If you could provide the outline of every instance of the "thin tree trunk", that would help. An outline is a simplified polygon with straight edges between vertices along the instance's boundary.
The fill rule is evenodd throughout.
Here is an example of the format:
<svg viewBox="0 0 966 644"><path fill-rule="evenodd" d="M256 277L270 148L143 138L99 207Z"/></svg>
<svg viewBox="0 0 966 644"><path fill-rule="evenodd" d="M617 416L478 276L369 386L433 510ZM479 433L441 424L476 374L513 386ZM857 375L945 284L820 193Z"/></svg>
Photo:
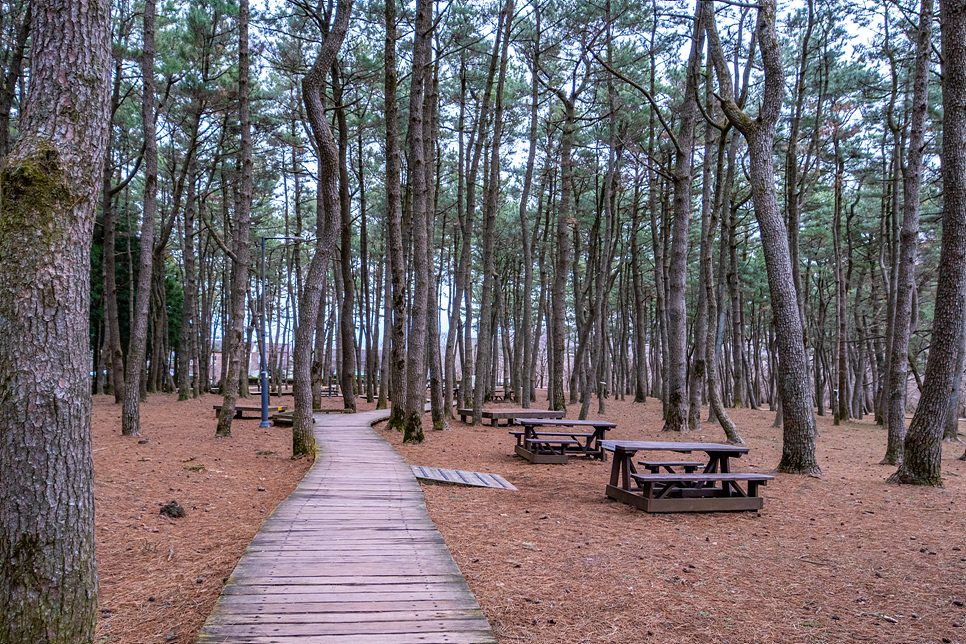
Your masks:
<svg viewBox="0 0 966 644"><path fill-rule="evenodd" d="M780 48L775 29L776 9L774 0L765 0L758 8L757 30L764 70L764 83L762 101L757 118L753 120L734 103L730 73L715 28L712 3L701 3L709 14L707 23L711 55L718 77L723 109L731 122L745 136L749 146L749 175L755 212L758 219L769 284L779 358L778 382L783 414L783 456L778 468L781 472L819 474L820 469L815 458L815 424L807 356L804 345L803 331L792 274L787 232L777 199L773 156L775 128L780 115L784 82Z"/></svg>
<svg viewBox="0 0 966 644"><path fill-rule="evenodd" d="M231 437L231 426L240 385L248 389L248 355L242 355L244 349L245 309L247 301L249 281L249 257L250 213L252 197L252 147L250 113L249 43L248 38L249 0L240 0L238 21L239 29L239 45L238 110L241 136L238 163L241 170L240 184L237 196L233 242L231 290L230 295L230 325L223 337L223 356L225 336L228 341L226 380L221 389L223 397L222 407L219 413L216 436Z"/></svg>
<svg viewBox="0 0 966 644"><path fill-rule="evenodd" d="M311 380L312 338L315 332L325 273L339 229L339 166L338 147L326 118L322 96L325 74L333 65L346 33L352 8L352 0L339 0L333 25L321 44L315 62L302 81L302 95L318 158L317 209L317 237L316 248L303 287L302 299L299 306L299 322L296 332L293 356L294 374L293 455L307 455L314 451Z"/></svg>
<svg viewBox="0 0 966 644"><path fill-rule="evenodd" d="M492 319L492 305L494 285L494 249L500 180L501 148L503 121L503 97L508 59L509 38L513 20L513 0L506 0L498 22L498 38L503 37L495 99L491 152L484 204L483 276L477 352L474 370L477 375L477 383L474 390L473 407L473 425L482 424L482 408L487 387L480 380L480 376L488 372L491 365L491 353L494 347L493 340L496 334Z"/></svg>
<svg viewBox="0 0 966 644"><path fill-rule="evenodd" d="M412 199L411 217L412 223L412 239L413 297L410 309L410 326L407 347L406 376L407 381L404 426L404 442L419 443L423 441L422 420L426 397L426 347L430 269L427 221L430 215L429 188L426 178L426 163L423 127L427 112L425 87L431 51L434 0L417 0L410 95L409 129L407 137L409 164L409 188Z"/></svg>
<svg viewBox="0 0 966 644"><path fill-rule="evenodd" d="M339 317L340 327L341 359L339 370L344 409L356 411L356 390L355 334L355 323L353 317L355 293L352 264L352 218L348 166L348 128L343 97L343 87L337 66L333 66L332 73L336 120L339 130L339 173L341 236L340 255L342 286L342 297Z"/></svg>
<svg viewBox="0 0 966 644"><path fill-rule="evenodd" d="M923 149L925 142L926 113L929 96L929 71L932 46L933 0L921 0L919 29L914 67L913 91L909 150L904 168L903 185L904 200L895 297L895 313L892 328L891 371L888 377L887 408L888 438L886 452L881 464L900 465L906 433L905 410L909 337L912 317L913 292L915 288L915 257L919 231L920 199L923 165Z"/></svg>
<svg viewBox="0 0 966 644"><path fill-rule="evenodd" d="M143 50L141 60L142 82L142 113L144 144L144 169L145 173L140 244L140 253L135 315L131 323L131 335L129 345L124 401L122 407L122 436L141 436L139 408L142 382L145 377L145 365L148 319L153 273L153 259L155 224L157 205L157 176L156 103L154 86L155 26L155 0L146 0L143 19Z"/></svg>
<svg viewBox="0 0 966 644"><path fill-rule="evenodd" d="M684 432L688 430L687 357L687 326L686 303L688 238L690 224L693 143L697 114L698 83L704 44L703 14L700 0L696 5L691 48L687 68L683 101L678 116L678 129L675 146L675 162L673 174L673 203L672 236L668 270L668 388L666 392L666 409L664 431Z"/></svg>
<svg viewBox="0 0 966 644"><path fill-rule="evenodd" d="M406 271L403 246L401 199L401 165L399 143L399 121L397 100L396 39L396 11L395 0L385 0L385 21L386 25L384 91L385 101L386 143L386 176L387 228L392 307L390 357L388 361L391 408L388 426L400 431L404 428L404 403L406 396L406 351L407 309Z"/></svg>

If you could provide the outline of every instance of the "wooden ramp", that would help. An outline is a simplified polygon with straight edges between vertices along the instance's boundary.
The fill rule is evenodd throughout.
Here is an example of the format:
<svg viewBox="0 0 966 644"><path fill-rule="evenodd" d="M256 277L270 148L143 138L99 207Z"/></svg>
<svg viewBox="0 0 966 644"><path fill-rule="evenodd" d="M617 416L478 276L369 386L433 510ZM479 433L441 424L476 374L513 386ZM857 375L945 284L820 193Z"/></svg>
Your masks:
<svg viewBox="0 0 966 644"><path fill-rule="evenodd" d="M517 489L502 476L493 474L419 466L411 466L414 474L418 479L462 485L486 487L513 490Z"/></svg>
<svg viewBox="0 0 966 644"><path fill-rule="evenodd" d="M195 642L199 644L495 644L496 640L477 603L426 510L423 495L410 466L369 425L387 412L371 412L341 416L317 416L315 429L320 455L294 493L271 514L244 554Z"/></svg>

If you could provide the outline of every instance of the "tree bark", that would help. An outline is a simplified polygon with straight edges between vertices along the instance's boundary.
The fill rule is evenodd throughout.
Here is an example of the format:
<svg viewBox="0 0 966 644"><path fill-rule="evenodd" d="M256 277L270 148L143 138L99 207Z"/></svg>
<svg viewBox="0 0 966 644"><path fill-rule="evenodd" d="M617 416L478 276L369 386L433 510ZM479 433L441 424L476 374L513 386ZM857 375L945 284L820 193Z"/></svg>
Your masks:
<svg viewBox="0 0 966 644"><path fill-rule="evenodd" d="M748 141L750 162L749 171L753 203L759 226L771 297L779 359L778 384L783 416L783 455L778 467L779 471L790 473L821 474L815 456L815 441L816 433L807 355L805 351L802 321L799 314L796 291L792 274L787 232L777 199L773 156L775 128L780 115L784 82L780 48L775 29L775 0L765 0L758 8L757 30L764 70L764 83L762 101L758 117L753 119L743 112L734 101L731 78L714 22L712 3L701 3L709 14L707 22L711 56L718 78L723 110L731 122Z"/></svg>
<svg viewBox="0 0 966 644"><path fill-rule="evenodd" d="M513 0L507 0L499 16L497 32L501 42L500 64L495 96L493 129L484 207L483 260L483 278L476 359L474 368L477 378L473 400L473 425L482 424L482 408L488 385L481 377L490 372L491 360L496 332L494 327L492 306L494 286L494 250L499 193L500 187L501 145L504 109L503 94L506 76L510 30L512 26Z"/></svg>
<svg viewBox="0 0 966 644"><path fill-rule="evenodd" d="M112 391L115 399L115 404L122 404L124 400L124 372L123 351L121 346L116 276L116 215L113 204L114 190L112 186L113 168L110 161L110 149L112 137L113 116L120 101L121 64L119 60L115 65L113 87L111 98L111 112L112 118L108 133L109 139L104 166L102 182L102 215L103 237L104 300L108 361L111 372Z"/></svg>
<svg viewBox="0 0 966 644"><path fill-rule="evenodd" d="M248 355L242 355L244 351L245 309L247 301L249 281L250 233L250 213L252 198L252 147L250 113L250 67L248 31L249 23L249 0L239 0L239 37L238 105L240 132L239 164L241 171L240 184L237 196L233 242L232 268L229 311L230 327L226 328L227 344L227 373L221 389L223 396L222 408L219 413L216 436L231 437L231 426L240 385L248 391ZM226 341L223 336L223 356Z"/></svg>
<svg viewBox="0 0 966 644"><path fill-rule="evenodd" d="M888 481L895 483L941 486L941 453L943 429L954 379L963 375L956 369L957 355L963 332L964 306L966 302L966 0L940 0L942 102L944 107L941 167L943 201L942 238L932 335L921 398L905 439L902 464Z"/></svg>
<svg viewBox="0 0 966 644"><path fill-rule="evenodd" d="M153 275L153 259L155 224L157 205L157 171L156 102L154 85L155 29L155 0L146 0L143 18L143 49L141 59L142 83L142 116L144 139L144 169L145 173L141 231L140 236L140 252L135 314L133 318L129 346L122 417L122 436L141 436L139 410L142 382L145 377L145 366L149 308Z"/></svg>
<svg viewBox="0 0 966 644"><path fill-rule="evenodd" d="M337 66L333 66L332 74L336 119L339 131L340 238L340 255L342 286L342 297L339 318L341 347L340 384L344 408L354 413L356 409L355 323L353 317L355 293L352 264L352 218L348 168L348 128L343 97L343 87Z"/></svg>
<svg viewBox="0 0 966 644"><path fill-rule="evenodd" d="M0 170L0 314L0 364L5 375L0 387L0 467L4 488L0 500L0 641L11 644L80 644L94 641L97 584L94 545L94 503L91 446L91 361L89 349L90 257L96 207L108 140L110 84L110 16L108 2L62 3L37 0L33 4L33 48L29 84L19 126L20 137Z"/></svg>
<svg viewBox="0 0 966 644"><path fill-rule="evenodd" d="M691 47L687 67L684 96L678 117L679 125L675 145L675 164L673 174L673 205L672 232L668 272L668 349L666 407L664 431L688 432L686 283L687 274L688 235L690 224L693 143L697 113L697 93L704 43L703 12L701 7L705 0L697 0Z"/></svg>
<svg viewBox="0 0 966 644"><path fill-rule="evenodd" d="M404 428L404 403L406 396L406 345L407 315L406 272L403 245L401 198L401 164L399 144L396 56L396 11L395 0L385 0L385 20L386 26L384 91L385 97L386 149L386 172L387 230L392 303L391 344L389 363L390 397L392 403L388 426L400 431Z"/></svg>
<svg viewBox="0 0 966 644"><path fill-rule="evenodd" d="M429 265L429 242L427 238L427 219L429 215L428 189L423 128L426 110L425 85L431 52L433 0L418 0L416 8L410 98L409 128L407 138L409 160L409 188L412 199L411 217L412 225L412 263L414 287L410 315L410 325L407 346L406 376L407 380L403 442L418 443L423 442L422 421L426 397L426 350Z"/></svg>
<svg viewBox="0 0 966 644"><path fill-rule="evenodd" d="M892 325L891 370L888 376L887 408L888 438L886 453L881 464L899 465L902 458L903 446L906 435L905 404L906 398L908 351L915 284L915 257L919 231L920 193L922 180L926 117L929 94L929 71L932 46L933 0L921 0L920 19L914 68L912 109L908 156L904 167L903 184L904 200L896 285L894 321Z"/></svg>

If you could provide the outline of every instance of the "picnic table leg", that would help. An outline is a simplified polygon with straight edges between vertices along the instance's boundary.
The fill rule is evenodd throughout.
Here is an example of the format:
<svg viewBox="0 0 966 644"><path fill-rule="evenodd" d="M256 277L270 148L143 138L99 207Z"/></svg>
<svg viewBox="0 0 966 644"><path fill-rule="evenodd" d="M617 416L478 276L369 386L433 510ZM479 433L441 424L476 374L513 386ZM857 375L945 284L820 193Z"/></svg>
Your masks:
<svg viewBox="0 0 966 644"><path fill-rule="evenodd" d="M717 454L711 453L713 454L709 454L709 461L704 470L704 473L717 473L720 458Z"/></svg>
<svg viewBox="0 0 966 644"><path fill-rule="evenodd" d="M629 454L625 451L622 451L621 455L623 459L621 466L621 487L629 490L631 486L630 471L630 461L634 454Z"/></svg>
<svg viewBox="0 0 966 644"><path fill-rule="evenodd" d="M610 485L617 488L619 484L619 479L622 469L622 460L621 456L616 451L615 454L610 477Z"/></svg>
<svg viewBox="0 0 966 644"><path fill-rule="evenodd" d="M602 427L597 427L593 437L588 441L591 441L598 457L602 462L606 462L606 451L602 448L601 443L604 437L604 433L605 429Z"/></svg>

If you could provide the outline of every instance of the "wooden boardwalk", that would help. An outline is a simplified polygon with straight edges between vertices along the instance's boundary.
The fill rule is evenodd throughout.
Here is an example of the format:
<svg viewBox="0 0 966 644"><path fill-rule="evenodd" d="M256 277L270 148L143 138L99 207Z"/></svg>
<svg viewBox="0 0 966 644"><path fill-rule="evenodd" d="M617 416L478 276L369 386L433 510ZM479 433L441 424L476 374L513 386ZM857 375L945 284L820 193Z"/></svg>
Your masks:
<svg viewBox="0 0 966 644"><path fill-rule="evenodd" d="M477 603L426 510L423 495L410 467L368 424L385 415L382 411L340 416L316 416L315 432L321 454L293 494L272 513L243 555L197 639L197 644L489 644L497 642Z"/></svg>

